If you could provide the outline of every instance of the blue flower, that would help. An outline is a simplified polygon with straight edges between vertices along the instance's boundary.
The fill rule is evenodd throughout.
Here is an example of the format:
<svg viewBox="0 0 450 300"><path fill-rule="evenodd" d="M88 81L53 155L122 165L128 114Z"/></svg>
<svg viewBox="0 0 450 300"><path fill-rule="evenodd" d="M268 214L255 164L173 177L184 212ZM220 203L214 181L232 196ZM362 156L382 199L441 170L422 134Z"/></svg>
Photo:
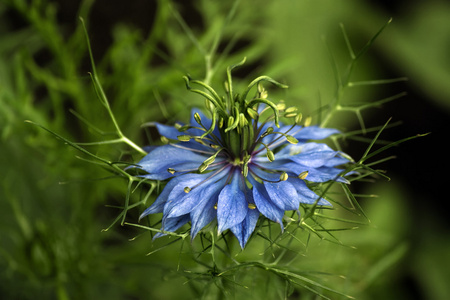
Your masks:
<svg viewBox="0 0 450 300"><path fill-rule="evenodd" d="M332 206L328 201L320 197L310 189L305 181L314 182L338 181L347 182L337 167L350 161L346 157L323 143L311 142L311 140L320 140L339 132L334 129L321 128L316 126L284 125L278 121L278 113L283 112L285 117L296 117L297 121L299 114L292 112L296 109L285 109L266 100L266 92L258 85L258 92L252 100L246 101L229 95L229 98L244 104L234 110L229 108L239 106L229 100L228 106L221 103L213 90L209 90L213 96L204 94L213 105L208 106L213 119L209 118L199 110L193 110L189 125L178 124L173 127L154 122L159 133L169 141L166 145L154 147L137 165L146 172L143 177L153 180L163 180L170 179L154 203L143 212L140 218L157 213L163 213L161 230L173 232L190 221L192 239L206 226L212 222L217 222L218 235L229 229L236 237L243 249L253 232L261 214L283 227L283 218L285 211L299 211L300 203ZM261 115L270 114L263 120ZM165 235L158 232L155 237Z"/></svg>

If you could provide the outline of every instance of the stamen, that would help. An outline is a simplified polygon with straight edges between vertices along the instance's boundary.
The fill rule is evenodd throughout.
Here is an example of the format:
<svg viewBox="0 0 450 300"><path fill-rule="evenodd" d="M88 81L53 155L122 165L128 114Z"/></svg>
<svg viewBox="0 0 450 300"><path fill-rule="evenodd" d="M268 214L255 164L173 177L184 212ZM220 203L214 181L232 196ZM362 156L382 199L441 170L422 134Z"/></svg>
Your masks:
<svg viewBox="0 0 450 300"><path fill-rule="evenodd" d="M268 145L263 145L266 147L267 153L266 151L267 155L267 157L271 163L272 162L276 159L275 158L274 153L266 146Z"/></svg>
<svg viewBox="0 0 450 300"><path fill-rule="evenodd" d="M213 173L205 179L198 183L192 187L187 187L184 189L186 193L186 189L190 189L188 190L190 191L195 188L199 186L215 176L216 175L223 171L228 165L229 164L225 164L224 166ZM221 163L217 163L219 164L223 163L222 161Z"/></svg>
<svg viewBox="0 0 450 300"><path fill-rule="evenodd" d="M190 192L192 189L188 187L186 187L185 186L184 191L186 194Z"/></svg>
<svg viewBox="0 0 450 300"><path fill-rule="evenodd" d="M268 180L261 177L257 174L251 169L249 169L250 172L253 176L256 179L260 182L267 182L276 183L287 180L288 178L288 176L286 172L282 172L280 175L280 179L278 180ZM272 171L265 168L260 167L257 165L256 164L254 165L259 167L257 168L263 169L267 171ZM274 173L276 172L271 172Z"/></svg>
<svg viewBox="0 0 450 300"><path fill-rule="evenodd" d="M298 108L294 106L291 107L287 108L284 113L284 117L289 118L296 117L298 113L297 114Z"/></svg>
<svg viewBox="0 0 450 300"><path fill-rule="evenodd" d="M308 171L305 171L301 172L298 176L298 178L302 180L306 179L306 178L309 173Z"/></svg>
<svg viewBox="0 0 450 300"><path fill-rule="evenodd" d="M252 210L256 209L256 205L252 203L248 203L248 208Z"/></svg>
<svg viewBox="0 0 450 300"><path fill-rule="evenodd" d="M201 119L200 115L196 112L194 115L194 118L196 122L200 125L202 125L201 120Z"/></svg>
<svg viewBox="0 0 450 300"><path fill-rule="evenodd" d="M180 149L184 149L192 152L200 153L210 155L212 154L212 152L203 150L196 149L188 147L183 146L179 144L169 144L172 146Z"/></svg>
<svg viewBox="0 0 450 300"><path fill-rule="evenodd" d="M244 177L247 177L248 173L248 165L251 159L251 155L249 155L246 153L245 153L243 161L242 172L242 173Z"/></svg>
<svg viewBox="0 0 450 300"><path fill-rule="evenodd" d="M312 121L312 117L309 116L305 119L304 126L305 127L311 126L310 125Z"/></svg>
<svg viewBox="0 0 450 300"><path fill-rule="evenodd" d="M188 135L180 135L176 137L179 139L177 140L184 142L188 142L192 137Z"/></svg>
<svg viewBox="0 0 450 300"><path fill-rule="evenodd" d="M248 107L247 110L248 115L253 119L255 120L259 117L258 112L254 109L250 107Z"/></svg>
<svg viewBox="0 0 450 300"><path fill-rule="evenodd" d="M283 111L286 107L286 105L282 99L280 102L280 104L279 102L276 106L279 111Z"/></svg>
<svg viewBox="0 0 450 300"><path fill-rule="evenodd" d="M223 149L224 148L220 148L215 154L208 158L204 161L202 163L198 168L198 172L201 173L205 171L215 160L217 156Z"/></svg>
<svg viewBox="0 0 450 300"><path fill-rule="evenodd" d="M302 113L299 113L295 116L294 121L296 125L297 123L297 125L301 122L302 118Z"/></svg>
<svg viewBox="0 0 450 300"><path fill-rule="evenodd" d="M168 138L167 138L163 136L160 137L162 143L164 144L168 144L169 142Z"/></svg>

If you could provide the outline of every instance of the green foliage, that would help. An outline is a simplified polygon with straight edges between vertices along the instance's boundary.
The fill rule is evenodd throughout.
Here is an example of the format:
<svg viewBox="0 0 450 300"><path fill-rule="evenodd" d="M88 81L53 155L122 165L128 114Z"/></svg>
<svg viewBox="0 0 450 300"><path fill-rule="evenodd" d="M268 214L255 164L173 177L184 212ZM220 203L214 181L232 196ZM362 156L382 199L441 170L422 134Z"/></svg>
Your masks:
<svg viewBox="0 0 450 300"><path fill-rule="evenodd" d="M352 38L339 23L352 27L361 17L344 19L346 8L361 8L353 1L340 1L341 7L322 0L324 5L335 8L327 11L320 27L305 27L307 10L320 11L319 5L248 1L197 1L194 6L201 16L199 24L189 24L183 17L181 4L157 0L153 25L146 36L141 29L120 22L112 28L112 42L101 57L89 48L93 1L81 1L72 32L58 22L58 4L52 1L10 1L0 3L0 15L15 15L24 25L17 29L7 17L0 20L0 163L3 173L0 188L0 282L0 294L6 298L33 299L123 298L176 299L185 298L278 299L349 298L370 299L372 295L390 295L381 292L397 274L410 248L405 236L408 217L400 213L406 207L397 187L392 187L391 200L374 200L377 190L354 195L345 185L317 185L316 190L324 193L335 206L335 210L320 210L315 207L302 207L302 217L286 217L286 228L284 233L262 218L247 248L243 252L227 235L218 236L206 229L194 242L189 241L188 228L152 242L152 233L157 232L157 217L146 224L137 223L139 214L163 187L157 182L147 184L124 169L146 153L141 147L160 142L151 128L140 128L148 121L172 122L187 119L187 108L204 105L202 100L187 91L183 79L185 75L218 87L226 80L222 71L246 57L248 67L239 76L253 78L265 73L290 85L289 91L276 92L290 104L298 105L303 114L324 125L333 124L340 128L350 128L357 124L361 129L346 132L331 141L338 147L344 147L347 140L365 141L367 146L350 170L359 171L352 181L370 181L375 177L388 179L384 171L376 168L392 157L375 156L409 139L386 143L379 138L392 124L383 119L377 127L365 127L363 113L404 95L383 95L375 102L370 93L405 78L381 79L372 71L373 62L361 61L380 33L372 24L361 47L351 46ZM326 30L327 21L339 32L325 43L316 41ZM442 284L437 287L428 282L427 288L438 296L446 292ZM303 17L293 20L285 17L288 10L300 11ZM292 39L297 28L302 28L308 38ZM427 265L429 257L420 257L417 268ZM362 10L366 14L376 19L381 27L387 21ZM349 111L357 115L351 119L338 116ZM301 43L312 37L312 44L302 48ZM384 215L395 215L395 223ZM427 247L433 251L441 253L442 249ZM310 66L320 61L320 68ZM310 49L321 52L313 56ZM376 224L381 230L374 229L370 224ZM289 54L298 49L295 58ZM433 275L439 277L439 269Z"/></svg>

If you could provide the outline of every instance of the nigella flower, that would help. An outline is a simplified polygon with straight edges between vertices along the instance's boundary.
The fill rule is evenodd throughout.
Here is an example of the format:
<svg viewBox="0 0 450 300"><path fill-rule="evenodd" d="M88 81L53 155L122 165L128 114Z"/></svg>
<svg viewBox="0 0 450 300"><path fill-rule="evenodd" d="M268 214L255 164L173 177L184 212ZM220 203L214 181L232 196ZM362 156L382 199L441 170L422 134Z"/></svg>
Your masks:
<svg viewBox="0 0 450 300"><path fill-rule="evenodd" d="M230 229L243 248L254 230L258 219L262 215L283 227L283 218L285 211L299 211L300 203L330 206L331 204L311 190L305 181L314 182L337 181L346 182L337 166L349 162L346 156L324 144L310 141L323 139L339 131L332 129L297 125L300 115L295 108L284 108L283 104L277 105L267 99L267 93L261 85L261 81L268 81L278 86L284 86L267 77L259 77L253 81L242 95L233 94L229 67L228 71L227 98L221 98L212 88L201 82L185 78L189 89L204 96L208 101L209 118L199 110L193 110L190 124L171 126L154 123L159 133L170 142L166 145L154 147L137 165L147 173L143 177L154 180L163 180L170 179L154 203L143 212L140 218L157 213L163 213L161 230L172 232L189 222L191 223L191 239L195 237L201 229L212 222L217 222L218 234ZM283 125L279 120L280 112L283 117L295 119L294 125ZM249 100L245 99L249 92L256 84L257 88L255 97ZM198 84L208 91L192 89L190 83ZM164 235L159 232L155 237Z"/></svg>

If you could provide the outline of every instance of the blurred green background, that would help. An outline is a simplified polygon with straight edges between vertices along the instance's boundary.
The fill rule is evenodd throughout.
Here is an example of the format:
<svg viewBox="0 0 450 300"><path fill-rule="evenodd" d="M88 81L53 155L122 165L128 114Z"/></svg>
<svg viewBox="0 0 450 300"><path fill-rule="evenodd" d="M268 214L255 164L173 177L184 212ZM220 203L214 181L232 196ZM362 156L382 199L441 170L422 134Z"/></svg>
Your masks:
<svg viewBox="0 0 450 300"><path fill-rule="evenodd" d="M369 226L339 233L339 237L349 248L316 239L295 263L297 268L343 275L347 280L321 278L325 285L360 299L450 299L450 239L446 192L448 160L444 137L448 136L450 104L450 12L449 1L389 1L319 0L240 1L231 19L226 19L234 5L225 1L123 1L117 0L53 1L0 0L0 7L0 206L0 299L194 299L200 294L199 286L186 281L176 269L181 256L177 246L146 256L153 249L150 236L144 235L129 241L143 232L132 227L116 225L104 232L121 211L113 207L123 205L128 184L120 179L107 179L112 174L97 165L87 162L83 156L42 129L25 122L31 120L75 142L94 142L114 137L114 129L106 111L97 98L88 74L91 70L86 43L79 17L83 17L87 26L98 73L118 123L127 137L143 147L159 140L155 132L141 129L141 124L151 121L170 122L188 119L187 107L203 105L203 100L187 92L181 76L188 74L203 79L208 69L213 84L220 86L227 66L247 57L247 64L235 74L247 80L265 74L289 85L289 90L275 93L307 114L312 114L332 99L336 88L330 51L341 73L350 60L340 25L344 25L353 49L360 50L392 16L393 21L359 61L352 79L358 81L407 77L407 82L349 88L343 95L343 103L364 103L378 100L406 91L406 96L377 108L362 112L366 127L383 125L390 117L403 125L386 130L381 139L394 141L421 133L431 134L390 149L387 154L397 157L383 164L391 181L379 180L372 183L357 183L352 188L357 194L377 194L377 198L361 199L361 204L371 221ZM230 298L243 299L284 299L284 291L261 289L271 285L273 280L267 277L248 289L236 287ZM137 161L140 157L123 144L85 147L93 153L111 160ZM356 115L341 113L328 124L345 132L360 129ZM348 139L342 148L356 159L362 155L368 143ZM307 291L298 289L288 299L316 299ZM135 223L144 206L128 211L127 220ZM213 57L206 55L220 32L221 38ZM188 34L198 37L198 46ZM339 295L330 294L331 299L342 299ZM248 256L259 254L247 249Z"/></svg>

